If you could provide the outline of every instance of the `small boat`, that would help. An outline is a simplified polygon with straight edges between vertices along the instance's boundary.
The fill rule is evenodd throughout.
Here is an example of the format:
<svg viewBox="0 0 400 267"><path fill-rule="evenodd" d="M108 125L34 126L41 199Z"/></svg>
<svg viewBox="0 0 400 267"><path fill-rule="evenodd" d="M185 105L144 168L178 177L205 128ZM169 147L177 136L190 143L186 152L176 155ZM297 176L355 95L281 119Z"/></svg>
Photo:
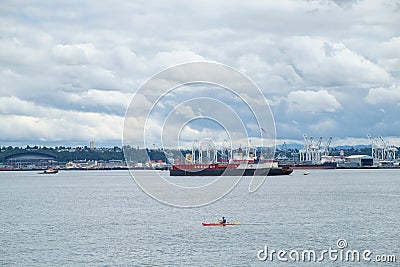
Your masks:
<svg viewBox="0 0 400 267"><path fill-rule="evenodd" d="M41 173L46 174L54 174L58 173L58 170L53 168L49 168L45 170Z"/></svg>
<svg viewBox="0 0 400 267"><path fill-rule="evenodd" d="M229 222L223 223L219 222L215 223L210 223L202 222L202 225L205 226L230 226L239 225L242 223L238 222Z"/></svg>
<svg viewBox="0 0 400 267"><path fill-rule="evenodd" d="M309 172L304 172L303 175L309 175L311 173Z"/></svg>

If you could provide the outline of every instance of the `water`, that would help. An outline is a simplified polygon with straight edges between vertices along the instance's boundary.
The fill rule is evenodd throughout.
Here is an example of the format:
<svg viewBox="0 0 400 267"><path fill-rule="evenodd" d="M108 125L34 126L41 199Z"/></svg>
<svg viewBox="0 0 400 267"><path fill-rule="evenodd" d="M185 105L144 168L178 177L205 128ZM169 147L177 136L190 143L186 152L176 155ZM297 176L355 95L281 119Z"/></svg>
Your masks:
<svg viewBox="0 0 400 267"><path fill-rule="evenodd" d="M144 194L125 171L63 171L55 175L41 175L36 172L0 172L0 265L25 266L188 266L290 266L297 264L307 266L366 266L365 261L357 264L331 260L327 257L320 263L309 263L281 262L275 257L274 261L259 261L256 253L267 245L269 249L289 251L311 249L318 251L331 247L337 250L337 239L345 239L352 250L370 250L375 254L397 255L397 263L374 264L381 266L398 266L400 259L399 239L400 170L312 170L310 175L304 176L302 171L295 171L291 176L269 177L260 189L252 195L247 192L249 180L245 177L232 192L216 203L201 208L183 209L163 205ZM225 215L229 221L241 221L243 225L230 227L201 227L202 220L209 222ZM185 182L194 184L200 181L193 178L173 178L179 183Z"/></svg>

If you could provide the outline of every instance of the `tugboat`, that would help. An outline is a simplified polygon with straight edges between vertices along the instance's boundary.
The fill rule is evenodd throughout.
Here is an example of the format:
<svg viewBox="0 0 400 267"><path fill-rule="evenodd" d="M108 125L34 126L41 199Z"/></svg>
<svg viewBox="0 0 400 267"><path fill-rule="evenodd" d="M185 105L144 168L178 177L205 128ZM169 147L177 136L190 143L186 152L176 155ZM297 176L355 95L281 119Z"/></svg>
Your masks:
<svg viewBox="0 0 400 267"><path fill-rule="evenodd" d="M42 172L44 174L54 174L58 173L58 170L51 167L47 169Z"/></svg>

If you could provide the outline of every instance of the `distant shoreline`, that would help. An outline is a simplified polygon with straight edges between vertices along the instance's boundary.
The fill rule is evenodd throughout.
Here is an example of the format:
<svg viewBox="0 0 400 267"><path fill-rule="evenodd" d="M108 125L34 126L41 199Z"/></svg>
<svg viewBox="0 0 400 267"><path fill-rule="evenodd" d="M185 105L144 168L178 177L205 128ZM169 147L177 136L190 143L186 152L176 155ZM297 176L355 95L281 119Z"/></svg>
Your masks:
<svg viewBox="0 0 400 267"><path fill-rule="evenodd" d="M162 171L166 171L169 169L164 168L160 168L156 169L152 168L135 168L121 167L118 167L114 168L60 168L56 170L63 171L108 171L129 170L151 170ZM366 166L362 167L338 167L335 169L342 170L370 170L391 169L400 169L400 166L385 166L375 167ZM42 172L46 169L0 169L0 172L16 172L37 171ZM304 169L297 169L297 171L301 171ZM328 170L335 170L333 169L325 169ZM325 170L323 169L317 169L320 170Z"/></svg>

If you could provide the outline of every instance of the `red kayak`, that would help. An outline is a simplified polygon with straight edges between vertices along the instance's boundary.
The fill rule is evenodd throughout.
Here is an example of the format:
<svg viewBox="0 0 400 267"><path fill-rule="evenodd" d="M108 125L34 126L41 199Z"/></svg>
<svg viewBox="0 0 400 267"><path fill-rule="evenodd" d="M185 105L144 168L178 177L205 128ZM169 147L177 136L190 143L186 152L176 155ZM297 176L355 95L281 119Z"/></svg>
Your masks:
<svg viewBox="0 0 400 267"><path fill-rule="evenodd" d="M234 222L220 223L219 222L217 223L208 223L202 222L202 225L205 226L228 226L239 225L242 223L238 222Z"/></svg>

